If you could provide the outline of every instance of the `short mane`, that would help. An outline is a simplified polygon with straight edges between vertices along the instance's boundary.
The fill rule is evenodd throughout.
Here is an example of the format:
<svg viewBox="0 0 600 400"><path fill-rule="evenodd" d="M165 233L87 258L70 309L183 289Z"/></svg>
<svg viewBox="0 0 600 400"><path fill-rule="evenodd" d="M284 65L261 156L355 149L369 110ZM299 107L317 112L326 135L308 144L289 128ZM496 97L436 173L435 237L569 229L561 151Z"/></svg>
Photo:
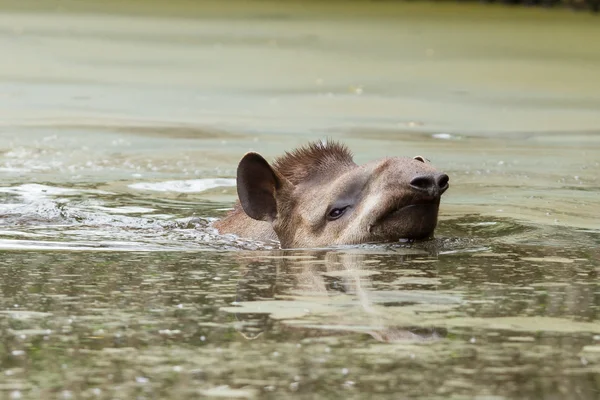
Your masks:
<svg viewBox="0 0 600 400"><path fill-rule="evenodd" d="M285 154L275 160L273 164L274 168L294 185L310 179L315 175L324 173L336 164L341 164L345 166L355 166L352 153L345 145L334 141L328 140L324 141L313 142Z"/></svg>
<svg viewBox="0 0 600 400"><path fill-rule="evenodd" d="M336 174L347 169L338 167L355 167L352 154L346 146L337 142L328 140L326 141L313 142L289 152L276 159L272 165L276 170L294 185L310 180L316 176L324 176L331 177L331 174ZM222 219L215 222L214 227L221 233L234 233L242 237L258 237L264 240L271 239L276 241L277 237L270 223L262 221L256 221L247 216L238 200L233 209Z"/></svg>

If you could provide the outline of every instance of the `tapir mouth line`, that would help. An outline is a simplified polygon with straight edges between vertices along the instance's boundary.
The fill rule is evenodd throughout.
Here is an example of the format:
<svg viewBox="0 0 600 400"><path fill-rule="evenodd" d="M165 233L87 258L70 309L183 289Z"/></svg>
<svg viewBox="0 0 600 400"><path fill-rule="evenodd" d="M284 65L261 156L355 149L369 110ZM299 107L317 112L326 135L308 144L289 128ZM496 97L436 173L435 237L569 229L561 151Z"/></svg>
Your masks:
<svg viewBox="0 0 600 400"><path fill-rule="evenodd" d="M437 200L439 199L439 196L428 196L422 198L417 201L395 207L386 212L380 217L376 220L379 221L386 219L394 214L399 213L412 208L423 206L428 206L435 205Z"/></svg>
<svg viewBox="0 0 600 400"><path fill-rule="evenodd" d="M375 219L372 223L367 226L367 230L371 235L373 228L380 224L387 219L392 218L397 214L399 214L411 209L411 208L436 206L441 196L427 196L421 198L417 201L395 207L385 212Z"/></svg>

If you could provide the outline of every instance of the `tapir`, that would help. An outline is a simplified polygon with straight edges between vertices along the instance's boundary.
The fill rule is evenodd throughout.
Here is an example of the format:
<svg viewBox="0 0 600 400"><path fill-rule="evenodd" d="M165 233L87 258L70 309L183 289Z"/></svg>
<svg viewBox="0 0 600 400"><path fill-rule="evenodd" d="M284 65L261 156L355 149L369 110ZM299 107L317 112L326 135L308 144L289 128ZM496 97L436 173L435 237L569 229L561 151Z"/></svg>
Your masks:
<svg viewBox="0 0 600 400"><path fill-rule="evenodd" d="M353 162L353 155L345 145L334 141L320 141L311 143L286 153L271 164L255 151L244 155L237 168L237 191L239 199L232 211L213 225L222 234L234 234L240 237L260 241L278 240L282 248L314 248L350 244L393 242L403 239L426 239L432 237L437 224L441 196L449 188L449 177L435 168L422 157L388 157L360 165Z"/></svg>

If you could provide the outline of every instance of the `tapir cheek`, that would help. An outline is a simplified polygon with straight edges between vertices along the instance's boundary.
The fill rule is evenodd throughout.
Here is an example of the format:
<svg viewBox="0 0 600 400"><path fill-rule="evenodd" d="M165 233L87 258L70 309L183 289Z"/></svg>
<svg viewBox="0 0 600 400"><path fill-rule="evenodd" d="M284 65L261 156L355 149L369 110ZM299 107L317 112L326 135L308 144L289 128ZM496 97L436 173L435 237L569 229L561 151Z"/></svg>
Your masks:
<svg viewBox="0 0 600 400"><path fill-rule="evenodd" d="M364 219L366 217L370 216L381 203L382 199L381 195L376 193L367 197L360 206L358 212L360 214L356 216L360 219Z"/></svg>

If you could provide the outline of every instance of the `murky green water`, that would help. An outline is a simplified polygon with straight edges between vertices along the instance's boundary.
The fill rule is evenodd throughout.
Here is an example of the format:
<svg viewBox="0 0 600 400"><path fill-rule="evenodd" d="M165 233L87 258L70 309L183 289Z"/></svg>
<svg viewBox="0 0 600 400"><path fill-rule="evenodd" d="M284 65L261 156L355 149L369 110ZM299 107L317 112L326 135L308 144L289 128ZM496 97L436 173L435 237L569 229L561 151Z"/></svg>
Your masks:
<svg viewBox="0 0 600 400"><path fill-rule="evenodd" d="M0 30L0 276L0 398L182 399L187 398L359 398L596 399L600 392L600 324L598 320L600 255L600 24L597 17L581 13L450 4L400 3L302 3L230 2L231 9L215 2L31 2L1 1ZM215 235L209 224L235 201L234 174L239 156L252 148L272 157L304 142L329 136L346 142L361 162L388 155L424 155L451 176L451 189L444 196L437 238L427 243L375 245L316 250L279 251L273 246Z"/></svg>

